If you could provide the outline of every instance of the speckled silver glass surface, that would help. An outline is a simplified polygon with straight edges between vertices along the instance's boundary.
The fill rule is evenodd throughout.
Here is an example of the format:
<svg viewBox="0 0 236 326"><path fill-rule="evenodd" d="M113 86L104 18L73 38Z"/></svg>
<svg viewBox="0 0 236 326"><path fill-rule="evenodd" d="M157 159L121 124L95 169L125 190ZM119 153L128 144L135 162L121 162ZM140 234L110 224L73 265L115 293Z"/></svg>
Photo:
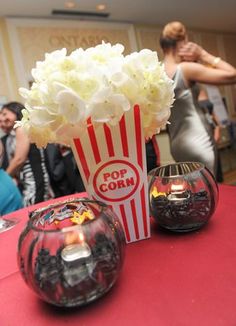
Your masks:
<svg viewBox="0 0 236 326"><path fill-rule="evenodd" d="M186 232L198 229L205 225L213 214L216 208L218 201L218 186L211 172L202 164L198 162L180 162L159 167L151 171L148 176L149 184L149 196L151 216L155 219L158 224L163 227L172 231L179 232Z"/></svg>
<svg viewBox="0 0 236 326"><path fill-rule="evenodd" d="M22 276L29 287L43 300L54 305L67 307L84 305L97 299L106 293L113 286L117 279L123 264L125 248L125 236L121 225L118 218L110 208L103 203L86 199L75 199L71 199L35 211L30 214L30 219L26 227L23 231L19 239L18 250L18 262Z"/></svg>

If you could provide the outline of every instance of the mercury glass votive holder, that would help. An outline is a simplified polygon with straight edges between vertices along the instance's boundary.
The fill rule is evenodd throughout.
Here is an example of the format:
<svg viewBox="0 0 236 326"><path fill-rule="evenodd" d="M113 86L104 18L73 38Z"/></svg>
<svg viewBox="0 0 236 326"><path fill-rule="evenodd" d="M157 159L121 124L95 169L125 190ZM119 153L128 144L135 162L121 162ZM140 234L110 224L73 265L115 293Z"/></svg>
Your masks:
<svg viewBox="0 0 236 326"><path fill-rule="evenodd" d="M21 234L18 243L18 262L21 273L27 285L43 300L54 305L68 307L84 305L97 299L110 290L117 280L123 264L125 249L125 235L118 218L112 210L104 203L87 199L80 199L72 198L31 212L28 224Z"/></svg>
<svg viewBox="0 0 236 326"><path fill-rule="evenodd" d="M214 213L218 202L218 186L212 174L202 163L196 162L180 162L159 167L150 171L148 175L149 185L149 199L151 215L160 226L169 230L177 232L186 232L198 229L205 225Z"/></svg>

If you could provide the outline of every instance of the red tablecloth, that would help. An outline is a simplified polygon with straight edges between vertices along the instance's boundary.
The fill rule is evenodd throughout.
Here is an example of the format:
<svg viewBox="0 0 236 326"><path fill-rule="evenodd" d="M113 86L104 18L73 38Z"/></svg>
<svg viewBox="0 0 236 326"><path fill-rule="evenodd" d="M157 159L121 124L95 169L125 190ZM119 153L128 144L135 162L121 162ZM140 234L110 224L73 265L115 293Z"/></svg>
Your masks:
<svg viewBox="0 0 236 326"><path fill-rule="evenodd" d="M217 210L207 226L195 232L183 234L174 234L162 231L153 225L151 239L145 240L127 245L125 264L119 279L115 286L107 295L95 302L85 307L65 310L51 306L43 302L26 286L17 269L16 262L16 245L19 234L24 225L27 215L27 209L19 211L9 216L16 216L19 212L23 221L15 228L7 232L0 234L0 257L1 261L0 280L0 326L21 326L68 325L101 326L111 325L160 326L236 326L236 219L236 187L226 186L220 186L220 199Z"/></svg>

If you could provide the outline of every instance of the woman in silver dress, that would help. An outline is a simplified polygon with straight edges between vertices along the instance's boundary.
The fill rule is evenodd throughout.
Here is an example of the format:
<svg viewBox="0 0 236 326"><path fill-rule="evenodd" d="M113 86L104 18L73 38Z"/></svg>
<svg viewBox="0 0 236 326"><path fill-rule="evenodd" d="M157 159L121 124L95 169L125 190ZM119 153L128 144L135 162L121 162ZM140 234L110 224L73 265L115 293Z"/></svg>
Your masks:
<svg viewBox="0 0 236 326"><path fill-rule="evenodd" d="M175 87L175 101L171 110L170 124L168 127L171 153L175 161L195 161L202 162L215 176L216 172L216 149L205 127L203 111L199 107L198 100L199 88L197 83L220 85L236 83L236 69L231 65L221 59L211 54L195 43L189 42L185 26L180 22L170 22L164 28L160 40L160 44L164 53L164 61L165 69L169 77L173 79Z"/></svg>

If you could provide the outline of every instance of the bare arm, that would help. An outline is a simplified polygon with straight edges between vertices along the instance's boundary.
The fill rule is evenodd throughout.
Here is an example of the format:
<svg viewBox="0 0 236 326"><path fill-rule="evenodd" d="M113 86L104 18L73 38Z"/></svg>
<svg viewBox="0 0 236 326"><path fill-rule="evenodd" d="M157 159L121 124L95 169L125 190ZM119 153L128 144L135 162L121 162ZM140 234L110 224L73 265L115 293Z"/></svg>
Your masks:
<svg viewBox="0 0 236 326"><path fill-rule="evenodd" d="M30 144L29 140L27 136L19 126L16 130L16 149L14 155L14 156L10 162L6 170L7 173L13 177L15 177L20 169L27 159L28 154L30 146Z"/></svg>
<svg viewBox="0 0 236 326"><path fill-rule="evenodd" d="M212 115L212 117L215 124L214 134L214 138L217 144L220 140L221 132L221 125L219 120L217 116L214 112L213 110Z"/></svg>
<svg viewBox="0 0 236 326"><path fill-rule="evenodd" d="M193 81L212 84L217 85L228 84L232 84L236 83L236 69L231 65L225 61L220 58L214 56L195 43L190 42L180 48L179 53L178 53L184 62L181 63L182 69L186 80L190 82Z"/></svg>
<svg viewBox="0 0 236 326"><path fill-rule="evenodd" d="M217 115L215 113L213 109L212 116L213 120L216 126L221 126L220 120L219 119Z"/></svg>

